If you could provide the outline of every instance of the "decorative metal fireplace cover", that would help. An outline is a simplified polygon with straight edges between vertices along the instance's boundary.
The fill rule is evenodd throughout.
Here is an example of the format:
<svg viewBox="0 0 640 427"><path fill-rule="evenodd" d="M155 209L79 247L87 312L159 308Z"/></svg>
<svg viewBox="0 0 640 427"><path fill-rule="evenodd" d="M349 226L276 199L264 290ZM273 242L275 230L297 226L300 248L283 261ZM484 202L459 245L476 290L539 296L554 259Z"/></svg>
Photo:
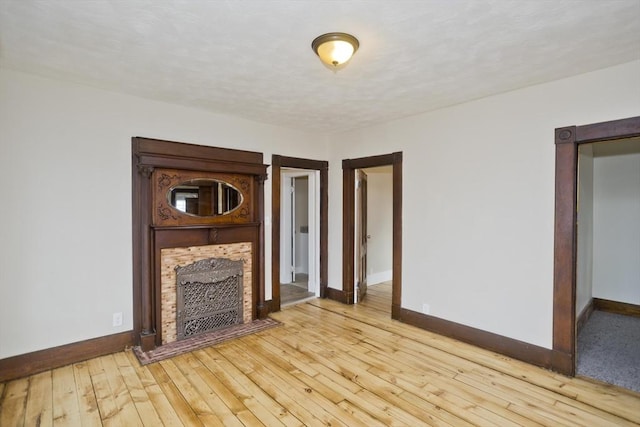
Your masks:
<svg viewBox="0 0 640 427"><path fill-rule="evenodd" d="M175 266L177 285L177 316L176 320L177 338L179 340L203 333L242 323L243 319L243 260L234 261L226 258L208 258L183 267Z"/></svg>

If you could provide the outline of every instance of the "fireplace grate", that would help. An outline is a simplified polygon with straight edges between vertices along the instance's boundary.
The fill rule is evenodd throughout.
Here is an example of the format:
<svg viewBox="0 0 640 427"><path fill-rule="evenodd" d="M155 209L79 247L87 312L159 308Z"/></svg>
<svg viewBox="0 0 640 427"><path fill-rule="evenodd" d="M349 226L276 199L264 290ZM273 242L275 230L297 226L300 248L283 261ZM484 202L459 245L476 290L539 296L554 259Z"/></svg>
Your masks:
<svg viewBox="0 0 640 427"><path fill-rule="evenodd" d="M242 280L243 268L243 262L220 258L208 258L183 267L176 267L177 277L177 339L184 339L203 333L220 329L242 323L243 317L243 284Z"/></svg>

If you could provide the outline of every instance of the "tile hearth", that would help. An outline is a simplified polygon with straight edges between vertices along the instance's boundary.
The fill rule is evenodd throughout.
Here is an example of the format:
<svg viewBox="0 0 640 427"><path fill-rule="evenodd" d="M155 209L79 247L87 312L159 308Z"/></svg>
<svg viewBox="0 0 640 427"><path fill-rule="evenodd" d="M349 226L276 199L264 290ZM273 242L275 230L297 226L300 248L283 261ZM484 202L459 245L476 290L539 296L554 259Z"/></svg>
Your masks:
<svg viewBox="0 0 640 427"><path fill-rule="evenodd" d="M153 363L185 353L221 343L236 338L255 333L281 325L281 323L271 318L267 318L262 320L255 320L249 323L240 324L223 329L166 344L144 353L139 346L134 347L133 350L142 366Z"/></svg>

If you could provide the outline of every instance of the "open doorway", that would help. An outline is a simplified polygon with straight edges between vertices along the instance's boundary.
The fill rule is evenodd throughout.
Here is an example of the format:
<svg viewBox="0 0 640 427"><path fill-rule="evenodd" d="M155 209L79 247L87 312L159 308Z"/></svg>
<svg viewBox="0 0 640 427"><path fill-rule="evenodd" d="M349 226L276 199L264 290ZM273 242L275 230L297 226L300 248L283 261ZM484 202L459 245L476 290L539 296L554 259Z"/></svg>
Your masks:
<svg viewBox="0 0 640 427"><path fill-rule="evenodd" d="M578 149L579 145L605 141L609 142L640 137L640 116L626 119L581 126L572 126L556 129L556 179L555 202L554 253L554 271L553 342L552 365L553 369L567 375L576 375L578 317L576 313L580 308L577 303L577 291L578 223Z"/></svg>
<svg viewBox="0 0 640 427"><path fill-rule="evenodd" d="M367 236L371 234L362 228L363 214L356 215L357 211L362 204L357 202L360 188L356 183L363 178L360 172L369 168L384 167L391 167L391 197L390 202L392 211L391 236L391 317L400 320L402 265L402 152L390 154L354 159L343 159L343 301L349 304L359 301L356 292L361 292L360 286L356 287L359 277L364 271L366 284L369 280L366 276L369 260L362 264L363 243L366 247L363 253L368 255L368 241ZM356 229L361 230L356 235Z"/></svg>
<svg viewBox="0 0 640 427"><path fill-rule="evenodd" d="M281 168L281 224L280 231L281 235L280 244L280 297L281 305L286 305L319 296L319 188L318 171L289 168Z"/></svg>
<svg viewBox="0 0 640 427"><path fill-rule="evenodd" d="M328 162L272 155L272 294L271 307L272 311L279 311L282 305L298 302L311 297L326 297L327 277L328 195L327 191L328 179Z"/></svg>
<svg viewBox="0 0 640 427"><path fill-rule="evenodd" d="M356 289L354 302L359 303L365 299L370 300L375 309L390 312L391 306L391 291L393 266L392 262L393 256L393 167L388 165L356 170L355 207L355 240L356 244L355 271L355 283Z"/></svg>
<svg viewBox="0 0 640 427"><path fill-rule="evenodd" d="M577 344L576 375L585 376L640 392L640 357L640 251L640 138L628 138L616 140L578 145L578 177L576 287Z"/></svg>

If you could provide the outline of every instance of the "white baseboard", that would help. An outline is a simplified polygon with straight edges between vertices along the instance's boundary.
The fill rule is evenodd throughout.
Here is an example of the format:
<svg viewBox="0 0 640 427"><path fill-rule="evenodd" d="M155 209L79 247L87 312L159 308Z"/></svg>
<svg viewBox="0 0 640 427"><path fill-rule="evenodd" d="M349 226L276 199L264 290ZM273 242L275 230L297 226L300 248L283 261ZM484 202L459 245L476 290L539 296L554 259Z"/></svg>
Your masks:
<svg viewBox="0 0 640 427"><path fill-rule="evenodd" d="M392 279L392 270L388 270L382 272L374 273L367 275L367 285L373 285L389 281L393 280Z"/></svg>

